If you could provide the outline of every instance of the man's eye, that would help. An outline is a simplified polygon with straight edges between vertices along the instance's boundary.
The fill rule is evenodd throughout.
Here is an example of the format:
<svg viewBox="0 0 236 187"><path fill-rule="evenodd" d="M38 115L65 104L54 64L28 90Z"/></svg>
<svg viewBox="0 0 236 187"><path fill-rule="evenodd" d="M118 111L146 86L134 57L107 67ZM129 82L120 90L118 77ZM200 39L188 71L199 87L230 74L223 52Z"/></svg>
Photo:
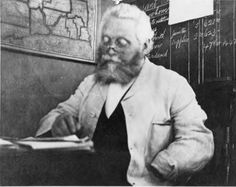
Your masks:
<svg viewBox="0 0 236 187"><path fill-rule="evenodd" d="M104 44L108 44L110 40L109 37L105 36L103 36L102 41Z"/></svg>
<svg viewBox="0 0 236 187"><path fill-rule="evenodd" d="M126 47L129 43L126 39L122 38L118 38L117 41L117 45L120 47Z"/></svg>

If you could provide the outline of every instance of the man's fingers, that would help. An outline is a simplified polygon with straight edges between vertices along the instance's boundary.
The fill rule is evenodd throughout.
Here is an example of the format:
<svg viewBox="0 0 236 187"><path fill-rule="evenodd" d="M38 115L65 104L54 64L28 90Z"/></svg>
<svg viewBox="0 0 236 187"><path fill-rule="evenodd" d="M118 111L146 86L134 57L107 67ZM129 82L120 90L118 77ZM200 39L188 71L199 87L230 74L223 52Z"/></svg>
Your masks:
<svg viewBox="0 0 236 187"><path fill-rule="evenodd" d="M63 136L63 134L64 134L60 128L61 127L53 127L51 131L52 132L52 136Z"/></svg>
<svg viewBox="0 0 236 187"><path fill-rule="evenodd" d="M61 120L60 132L61 130L63 134L63 135L67 135L71 134L71 133L69 129L67 124L67 120L65 120L65 118Z"/></svg>
<svg viewBox="0 0 236 187"><path fill-rule="evenodd" d="M64 136L64 132L59 128L55 128L53 132L52 130L53 133L53 136Z"/></svg>
<svg viewBox="0 0 236 187"><path fill-rule="evenodd" d="M81 124L79 122L78 118L75 118L76 124L75 122L76 126L75 124L76 128L76 132L79 132L77 131L81 130Z"/></svg>
<svg viewBox="0 0 236 187"><path fill-rule="evenodd" d="M70 133L69 128L68 130L67 124L64 119L64 116L59 116L55 121L52 127L52 135L55 136L62 136L69 135Z"/></svg>
<svg viewBox="0 0 236 187"><path fill-rule="evenodd" d="M77 117L74 117L70 116L70 119L68 119L70 122L71 123L67 125L70 125L71 133L74 134L78 133L81 129L81 126Z"/></svg>
<svg viewBox="0 0 236 187"><path fill-rule="evenodd" d="M81 128L79 123L78 122L78 118L75 117L69 114L65 113L61 115L55 120L55 121L52 128L52 132L53 136L64 136L72 134L76 134L80 129Z"/></svg>
<svg viewBox="0 0 236 187"><path fill-rule="evenodd" d="M74 134L76 131L76 122L77 122L74 117L73 117L69 115L65 117L65 119L67 127L71 134Z"/></svg>

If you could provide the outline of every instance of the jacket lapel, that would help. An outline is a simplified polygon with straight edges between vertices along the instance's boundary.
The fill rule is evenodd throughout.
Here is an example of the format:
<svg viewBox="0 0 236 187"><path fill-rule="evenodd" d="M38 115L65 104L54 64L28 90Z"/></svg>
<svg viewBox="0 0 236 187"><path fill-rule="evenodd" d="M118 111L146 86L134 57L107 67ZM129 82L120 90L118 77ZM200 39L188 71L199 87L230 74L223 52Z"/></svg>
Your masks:
<svg viewBox="0 0 236 187"><path fill-rule="evenodd" d="M107 97L108 87L108 85L101 84L97 85L99 86L99 91L101 95L102 100L105 101Z"/></svg>
<svg viewBox="0 0 236 187"><path fill-rule="evenodd" d="M146 58L142 68L139 75L138 75L137 79L136 79L131 87L124 97L123 100L124 101L130 98L136 94L141 88L142 90L142 86L146 83L147 79L147 74L150 63L150 61Z"/></svg>

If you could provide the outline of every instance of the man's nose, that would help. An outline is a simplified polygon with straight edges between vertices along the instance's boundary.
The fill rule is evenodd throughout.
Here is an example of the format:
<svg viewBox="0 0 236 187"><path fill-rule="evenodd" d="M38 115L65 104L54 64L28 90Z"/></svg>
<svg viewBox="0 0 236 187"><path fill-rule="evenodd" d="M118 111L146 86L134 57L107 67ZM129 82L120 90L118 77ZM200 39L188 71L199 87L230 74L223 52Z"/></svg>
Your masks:
<svg viewBox="0 0 236 187"><path fill-rule="evenodd" d="M116 53L115 47L112 45L108 47L107 53L110 55L115 55Z"/></svg>

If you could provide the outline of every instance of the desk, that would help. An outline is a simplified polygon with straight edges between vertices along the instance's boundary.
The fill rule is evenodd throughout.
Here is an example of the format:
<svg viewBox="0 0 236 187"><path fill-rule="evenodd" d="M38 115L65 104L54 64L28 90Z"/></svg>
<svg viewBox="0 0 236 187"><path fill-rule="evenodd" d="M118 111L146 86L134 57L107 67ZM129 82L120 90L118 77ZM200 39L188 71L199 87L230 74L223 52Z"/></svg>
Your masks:
<svg viewBox="0 0 236 187"><path fill-rule="evenodd" d="M77 150L34 150L30 151L22 148L18 149L14 149L0 148L0 185L67 185L102 185L103 182L100 175L99 168L95 167L99 161L96 153L92 152Z"/></svg>

